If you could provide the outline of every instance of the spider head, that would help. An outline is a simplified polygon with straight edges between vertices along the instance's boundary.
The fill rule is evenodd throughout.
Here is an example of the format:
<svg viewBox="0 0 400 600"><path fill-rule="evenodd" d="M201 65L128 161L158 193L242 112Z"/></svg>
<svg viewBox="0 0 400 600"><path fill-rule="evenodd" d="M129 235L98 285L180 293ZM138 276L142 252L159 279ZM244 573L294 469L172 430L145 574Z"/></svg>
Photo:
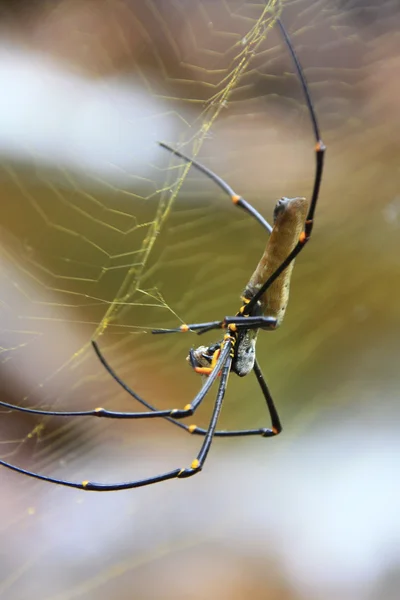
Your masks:
<svg viewBox="0 0 400 600"><path fill-rule="evenodd" d="M195 349L191 349L186 359L189 362L193 369L199 368L210 367L216 352L220 350L221 346L221 343L217 343L210 346L200 346Z"/></svg>

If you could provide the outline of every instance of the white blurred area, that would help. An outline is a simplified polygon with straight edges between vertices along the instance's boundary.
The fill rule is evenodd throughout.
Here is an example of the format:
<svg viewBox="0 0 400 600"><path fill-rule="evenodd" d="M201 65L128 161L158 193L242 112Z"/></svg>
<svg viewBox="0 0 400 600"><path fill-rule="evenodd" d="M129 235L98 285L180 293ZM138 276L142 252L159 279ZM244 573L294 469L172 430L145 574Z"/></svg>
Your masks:
<svg viewBox="0 0 400 600"><path fill-rule="evenodd" d="M251 581L255 581L252 598L295 598L307 600L372 600L396 598L396 587L389 582L381 587L388 573L398 570L400 551L400 522L398 518L400 487L396 474L400 455L400 444L395 428L388 428L383 419L368 423L372 405L361 395L365 412L344 420L338 412L293 439L282 437L274 442L258 439L242 444L230 444L227 452L222 442L216 442L203 473L189 480L172 482L126 493L84 494L39 484L26 500L26 513L19 512L18 532L23 526L29 534L23 549L19 548L18 537L12 539L3 567L12 572L15 568L13 554L18 550L18 562L33 563L3 595L8 598L24 598L29 592L31 574L35 574L36 584L47 592L46 598L108 598L109 589L123 589L127 582L143 598L187 598L189 588L191 598L244 598ZM117 457L110 455L97 465L105 480L115 479L130 462L132 472L144 476L160 471L160 462L143 458L156 450L135 444L122 469ZM163 450L165 468L181 465L185 451L176 440L174 453ZM96 468L96 463L83 459L78 461L86 473ZM58 568L62 563L65 583L61 585ZM278 593L280 583L284 582L285 593ZM34 507L33 515L28 516L28 505ZM6 477L6 485L12 485L12 477ZM390 405L383 403L383 415ZM148 443L157 445L156 438Z"/></svg>
<svg viewBox="0 0 400 600"><path fill-rule="evenodd" d="M120 76L95 79L73 71L68 65L44 54L26 50L13 44L7 46L3 44L0 48L0 87L5 91L0 98L0 154L21 164L34 162L38 167L56 169L62 167L82 177L99 176L106 181L127 184L132 177L132 172L140 173L145 177L159 150L156 144L157 140L170 139L173 127L166 106L133 80Z"/></svg>
<svg viewBox="0 0 400 600"><path fill-rule="evenodd" d="M171 165L171 157L157 146L158 140L178 145L185 140L193 141L201 135L203 112L207 107L207 101L190 101L208 71L199 69L191 38L194 30L199 37L197 51L207 57L208 31L204 32L198 24L200 6L185 14L191 19L177 26L174 43L183 63L193 64L192 81L185 81L185 71L174 80L173 73L143 72L136 68L136 60L140 63L143 41L135 28L142 5L138 0L98 3L93 0L78 0L71 2L61 0L54 6L38 3L30 35L20 31L10 33L3 27L0 46L0 87L6 92L0 96L0 156L23 167L27 165L47 169L46 176L55 180L59 177L58 170L65 170L90 182L95 188L98 182L134 189L139 179L164 179L153 166L161 160ZM303 136L304 123L308 122L307 115L297 116L284 131L277 126L277 117L287 118L287 107L275 107L275 112L269 115L265 112L264 99L255 98L252 112L244 119L235 119L233 125L222 117L218 122L218 136L212 129L204 137L213 139L202 152L214 161L214 168L229 173L229 183L255 191L265 182L263 167L268 161L272 180L288 185L292 179L300 176L304 169L312 170L312 134L307 123L308 137ZM219 12L211 0L203 0L211 16L223 17L224 7ZM188 90L185 102L179 100L179 85ZM232 148L240 149L244 144L248 151L231 153ZM183 150L190 155L194 151L190 143ZM168 8L166 3L158 16L159 21ZM211 40L214 27L218 22L209 24ZM161 35L158 29L152 32L154 39ZM278 39L280 52L284 53L284 47ZM171 84L177 85L171 96ZM280 160L281 153L285 153L285 161ZM179 165L179 161L172 159L172 164ZM214 58L209 58L211 70ZM206 82L212 91L214 84ZM221 117L228 116L222 110Z"/></svg>

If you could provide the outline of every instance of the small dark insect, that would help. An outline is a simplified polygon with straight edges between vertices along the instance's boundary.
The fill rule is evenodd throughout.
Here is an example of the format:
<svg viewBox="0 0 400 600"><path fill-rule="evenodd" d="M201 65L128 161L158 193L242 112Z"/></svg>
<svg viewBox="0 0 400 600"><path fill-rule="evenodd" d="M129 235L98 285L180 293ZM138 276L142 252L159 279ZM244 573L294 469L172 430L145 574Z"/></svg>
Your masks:
<svg viewBox="0 0 400 600"><path fill-rule="evenodd" d="M229 195L233 203L244 210L259 222L270 235L263 255L242 294L242 304L236 315L212 322L183 325L176 329L154 330L153 334L162 334L195 331L199 334L216 329L226 330L223 339L210 346L201 346L190 351L188 360L194 371L205 376L205 381L200 391L191 402L182 409L158 410L139 396L124 383L101 354L96 342L92 342L94 350L104 367L122 388L149 410L145 412L119 412L98 408L86 411L47 411L15 406L1 401L0 406L27 413L54 416L94 416L113 419L130 419L163 418L188 432L204 438L198 455L187 468L179 468L141 480L111 483L100 483L88 481L77 482L60 479L32 472L0 460L0 465L37 479L84 490L97 491L110 491L135 488L175 478L187 478L199 472L203 467L214 437L230 437L259 435L272 438L283 430L272 398L255 355L256 341L259 330L274 330L281 324L287 307L290 281L294 260L310 239L322 177L325 146L321 139L316 116L302 69L283 24L277 18L277 23L291 55L304 93L316 141L315 149L316 165L313 189L310 204L303 198L281 198L274 208L274 228L248 203L233 191L227 183L209 169L178 151L162 143L162 147L192 165L212 180ZM239 430L217 430L217 423L231 370L242 377L254 371L271 418L271 428L263 428ZM181 419L192 416L218 377L220 377L217 395L208 429L182 423Z"/></svg>

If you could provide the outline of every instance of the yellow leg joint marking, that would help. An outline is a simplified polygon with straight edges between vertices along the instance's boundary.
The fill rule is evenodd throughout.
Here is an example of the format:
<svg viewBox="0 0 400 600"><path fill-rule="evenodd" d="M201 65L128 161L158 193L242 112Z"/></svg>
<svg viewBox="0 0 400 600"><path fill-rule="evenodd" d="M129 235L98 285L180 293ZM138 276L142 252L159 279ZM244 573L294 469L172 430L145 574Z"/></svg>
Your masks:
<svg viewBox="0 0 400 600"><path fill-rule="evenodd" d="M300 243L304 243L306 239L306 235L305 232L302 232L299 237L299 241Z"/></svg>
<svg viewBox="0 0 400 600"><path fill-rule="evenodd" d="M234 204L238 204L240 202L241 198L241 197L237 195L233 195L231 198L231 199Z"/></svg>
<svg viewBox="0 0 400 600"><path fill-rule="evenodd" d="M99 413L104 411L104 408L102 407L96 407L94 410L94 412Z"/></svg>
<svg viewBox="0 0 400 600"><path fill-rule="evenodd" d="M180 326L180 330L183 332L185 332L189 331L189 326L187 324L183 324Z"/></svg>
<svg viewBox="0 0 400 600"><path fill-rule="evenodd" d="M185 470L183 467L179 472L177 476L178 478Z"/></svg>
<svg viewBox="0 0 400 600"><path fill-rule="evenodd" d="M190 433L193 433L197 428L198 427L194 424L193 424L189 426L188 425L188 429Z"/></svg>
<svg viewBox="0 0 400 600"><path fill-rule="evenodd" d="M229 330L235 332L237 331L237 327L236 324L230 324L228 327Z"/></svg>
<svg viewBox="0 0 400 600"><path fill-rule="evenodd" d="M185 404L184 411L188 411L192 410L192 406L191 404L187 404L186 406Z"/></svg>
<svg viewBox="0 0 400 600"><path fill-rule="evenodd" d="M83 488L86 488L90 482L88 480L84 480L83 482L82 480L82 484Z"/></svg>
<svg viewBox="0 0 400 600"><path fill-rule="evenodd" d="M198 469L200 464L198 459L194 459L196 460L193 460L191 464L191 468L195 470Z"/></svg>
<svg viewBox="0 0 400 600"><path fill-rule="evenodd" d="M228 333L229 334L225 334L223 340L226 341L231 341L233 343L235 342L235 338L234 338Z"/></svg>
<svg viewBox="0 0 400 600"><path fill-rule="evenodd" d="M251 300L244 297L241 298L241 299L243 303L243 306L241 306L238 312L238 315L243 314L243 313L245 310L247 303L248 305L250 301ZM247 316L249 315L244 315Z"/></svg>

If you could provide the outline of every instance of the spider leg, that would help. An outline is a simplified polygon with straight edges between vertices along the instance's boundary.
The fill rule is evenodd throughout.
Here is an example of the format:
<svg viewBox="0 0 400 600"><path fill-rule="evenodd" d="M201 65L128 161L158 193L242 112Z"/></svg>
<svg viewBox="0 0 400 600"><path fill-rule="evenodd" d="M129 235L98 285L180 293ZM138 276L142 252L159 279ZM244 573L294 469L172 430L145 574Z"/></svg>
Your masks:
<svg viewBox="0 0 400 600"><path fill-rule="evenodd" d="M240 437L258 435L265 437L270 437L279 434L282 430L279 417L276 410L275 406L257 361L256 361L253 369L266 401L271 419L272 429L263 428L236 430L216 430L213 437ZM155 407L132 390L115 372L105 360L96 343L92 342L97 355L105 368L119 385L130 395L141 404L152 411L158 411ZM167 421L182 429L190 434L204 436L208 430L192 424L188 425L171 417L163 417Z"/></svg>
<svg viewBox="0 0 400 600"><path fill-rule="evenodd" d="M230 334L224 336L223 347L212 371L200 391L195 397L191 403L187 405L182 409L155 410L151 407L151 412L129 413L124 413L127 415L135 415L125 418L152 418L152 415L159 417L173 417L177 419L188 417L193 415L195 411L204 399L217 377L226 358L226 342L231 339ZM99 348L96 342L92 339L92 345L100 361L106 370L117 383L129 394L139 401L142 405L151 406L133 391L117 374L105 358ZM145 415L144 417L136 417L136 415Z"/></svg>
<svg viewBox="0 0 400 600"><path fill-rule="evenodd" d="M198 335L216 329L229 329L233 326L237 329L256 329L260 328L265 329L272 330L276 328L277 318L266 316L243 316L237 315L230 317L225 317L223 320L204 323L190 324L182 324L179 328L167 329L160 329L152 330L152 334L179 333L184 333L190 331L197 331Z"/></svg>
<svg viewBox="0 0 400 600"><path fill-rule="evenodd" d="M271 285L296 257L301 251L309 240L312 232L314 220L314 215L318 199L323 172L324 158L326 147L321 139L319 127L306 79L299 61L285 28L278 17L277 22L290 53L296 69L305 98L313 129L316 142L315 149L316 164L313 188L311 200L305 223L304 230L300 235L298 242L294 248L283 262L261 287L248 303L247 303L243 314L249 314L256 304Z"/></svg>
<svg viewBox="0 0 400 600"><path fill-rule="evenodd" d="M269 316L243 316L237 315L233 317L226 317L223 321L223 327L232 330L247 329L245 330L257 329L274 330L277 325L277 319ZM215 328L216 327L206 326L198 331L198 335L205 333Z"/></svg>
<svg viewBox="0 0 400 600"><path fill-rule="evenodd" d="M141 404L150 410L157 411L157 408L141 397L126 384L105 361L97 345L93 341L92 343L94 348L102 364L118 384L130 395ZM207 434L207 429L197 427L196 425L187 425L184 423L171 417L164 417L165 420L173 424L191 434L201 435L203 436ZM226 437L240 435L256 435L254 434L262 435L266 429L257 429L255 430L243 430L229 432L224 430L214 432L214 437Z"/></svg>
<svg viewBox="0 0 400 600"><path fill-rule="evenodd" d="M220 430L214 432L214 437L241 437L257 435L264 437L273 437L281 433L282 429L279 416L265 380L257 360L255 362L253 371L255 374L267 404L268 411L271 418L271 428L242 429L240 430ZM205 435L206 430L193 425L191 425L189 431L191 433L195 435Z"/></svg>
<svg viewBox="0 0 400 600"><path fill-rule="evenodd" d="M182 409L151 410L150 412L126 412L112 411L99 407L94 409L83 411L57 411L43 410L18 406L0 401L0 406L20 412L45 416L82 417L94 416L98 417L114 419L139 419L172 417L179 419L192 416L197 408L201 404L217 377L226 357L222 350L215 366L204 385L194 399ZM95 352L108 373L132 396L143 404L145 404L143 400L128 387L118 376L105 359L97 345L93 340L92 342ZM225 338L230 338L228 334Z"/></svg>
<svg viewBox="0 0 400 600"><path fill-rule="evenodd" d="M195 331L200 329L207 328L207 330L216 329L221 329L225 328L225 320L220 320L218 321L214 321L202 323L192 324L182 324L179 328L165 329L155 329L150 332L153 334L178 333L184 333L192 331Z"/></svg>
<svg viewBox="0 0 400 600"><path fill-rule="evenodd" d="M282 428L279 416L273 400L257 360L255 360L254 367L254 372L263 394L266 401L268 410L271 418L271 423L272 427L269 429L264 429L262 433L263 437L271 437L279 434L282 430Z"/></svg>
<svg viewBox="0 0 400 600"><path fill-rule="evenodd" d="M226 390L233 356L232 352L233 346L233 338L229 336L229 342L224 347L222 353L227 346L229 349L229 353L225 361L221 371L221 378L215 403L209 426L206 432L204 440L200 450L195 460L191 462L191 467L186 469L182 470L178 477L185 478L190 476L201 470L209 452L215 432L219 416L221 411L223 400Z"/></svg>
<svg viewBox="0 0 400 600"><path fill-rule="evenodd" d="M232 188L220 177L212 171L194 159L189 157L177 150L162 142L159 142L159 145L173 154L184 160L185 162L190 163L198 170L204 174L213 181L228 195L229 195L233 203L241 208L256 219L270 234L272 230L271 225L265 220L255 208L240 196L236 194Z"/></svg>
<svg viewBox="0 0 400 600"><path fill-rule="evenodd" d="M145 486L175 478L187 478L199 472L203 466L211 446L212 441L221 409L231 366L233 342L229 335L221 352L222 361L218 368L222 369L221 378L215 403L210 423L200 450L195 460L193 460L189 468L180 468L169 471L159 475L144 479L133 481L110 483L103 483L87 481L79 482L61 479L36 473L16 466L0 459L0 465L19 473L39 480L87 491L112 491L132 489Z"/></svg>

